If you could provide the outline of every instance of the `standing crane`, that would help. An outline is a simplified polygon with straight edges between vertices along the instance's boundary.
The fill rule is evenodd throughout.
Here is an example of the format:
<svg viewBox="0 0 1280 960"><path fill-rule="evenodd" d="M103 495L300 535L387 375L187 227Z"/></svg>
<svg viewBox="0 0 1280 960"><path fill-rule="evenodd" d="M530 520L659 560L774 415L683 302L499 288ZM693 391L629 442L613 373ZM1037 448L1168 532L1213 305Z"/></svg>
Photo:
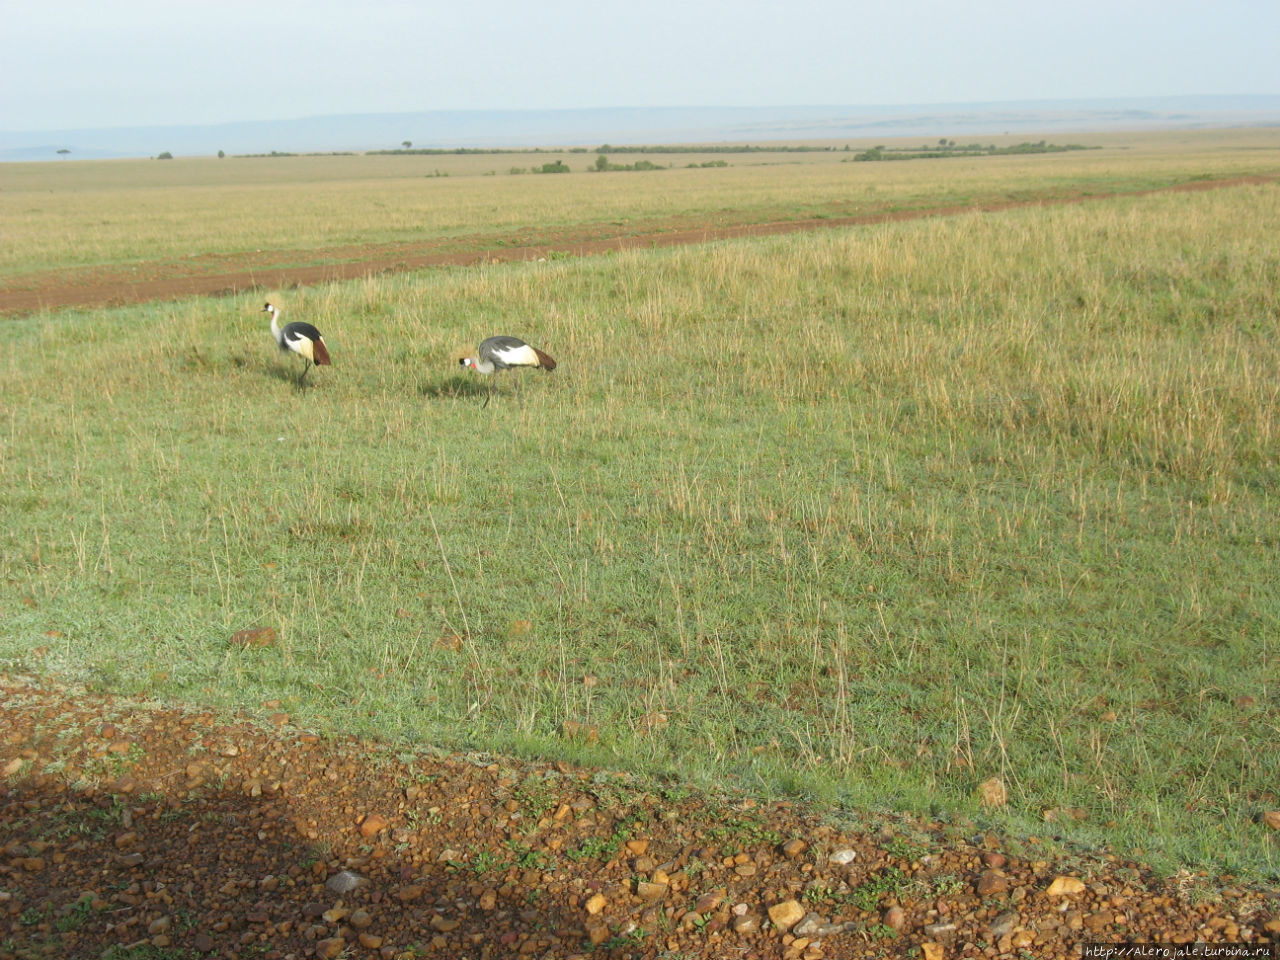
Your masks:
<svg viewBox="0 0 1280 960"><path fill-rule="evenodd" d="M298 379L298 385L302 386L304 378L312 365L331 365L330 357L322 336L317 328L310 323L298 321L288 323L282 329L278 322L279 310L269 302L264 305L264 311L271 315L271 331L277 342L281 351L291 351L303 357L305 362L302 373Z"/></svg>
<svg viewBox="0 0 1280 960"><path fill-rule="evenodd" d="M487 338L480 343L476 356L460 358L459 363L463 368L469 368L486 375L494 375L498 371L521 367L532 367L552 371L557 365L555 360L544 352L513 336L501 335ZM496 378L490 382L490 389L485 401L486 407L496 387Z"/></svg>

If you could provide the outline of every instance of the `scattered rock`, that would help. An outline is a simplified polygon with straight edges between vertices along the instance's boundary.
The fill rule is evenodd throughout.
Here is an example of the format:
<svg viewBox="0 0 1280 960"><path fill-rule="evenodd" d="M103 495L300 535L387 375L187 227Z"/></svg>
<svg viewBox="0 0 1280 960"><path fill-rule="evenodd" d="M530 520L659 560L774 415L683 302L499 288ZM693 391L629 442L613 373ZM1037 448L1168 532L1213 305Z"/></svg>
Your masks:
<svg viewBox="0 0 1280 960"><path fill-rule="evenodd" d="M366 817L360 825L360 833L362 837L371 838L386 829L389 825L389 821L381 815L375 813Z"/></svg>
<svg viewBox="0 0 1280 960"><path fill-rule="evenodd" d="M790 859L794 859L800 856L807 849L808 845L804 840L798 838L788 841L781 848L783 855Z"/></svg>
<svg viewBox="0 0 1280 960"><path fill-rule="evenodd" d="M1073 896L1084 892L1086 888L1084 882L1077 878L1068 876L1057 876L1046 891L1049 896Z"/></svg>
<svg viewBox="0 0 1280 960"><path fill-rule="evenodd" d="M395 960L417 943L431 956L464 957L491 949L495 956L584 960L617 937L617 952L705 960L738 954L789 960L826 960L920 946L920 956L957 960L963 954L1069 956L1080 940L1214 940L1266 944L1280 935L1276 905L1255 889L1219 888L1206 878L1195 879L1217 895L1192 901L1138 864L1076 852L1070 862L971 825L911 826L929 833L929 854L910 869L911 890L855 922L837 895L877 877L888 862L874 848L905 832L897 822L883 836L813 819L785 804L740 803L708 817L694 794L666 800L647 792L626 797L634 812L616 802L629 783L606 772L418 750L411 759L371 753L365 744L256 723L225 724L210 714L152 709L126 717L122 702L83 697L36 709L0 677L0 766L21 759L34 783L1 779L0 912L18 936L57 936L60 955L99 957L113 944L188 949L192 959L249 952L256 942L280 958ZM127 796L114 793L109 777L68 793L65 784L102 758L127 760L137 788ZM71 907L41 908L51 890L80 891L93 910L92 921L61 930ZM728 850L709 828L741 814L761 832ZM664 824L658 839L615 839L621 831L642 832L649 816ZM502 850L503 870L480 870L481 850ZM608 842L608 859L566 856ZM29 931L17 919L34 904L44 915ZM1272 837L1259 808L1254 829Z"/></svg>
<svg viewBox="0 0 1280 960"><path fill-rule="evenodd" d="M1020 916L1017 911L1005 911L997 916L991 923L988 931L991 940L995 941L1012 933L1020 921Z"/></svg>
<svg viewBox="0 0 1280 960"><path fill-rule="evenodd" d="M731 925L734 931L741 935L749 935L758 932L760 928L760 919L750 913L735 916L732 921Z"/></svg>
<svg viewBox="0 0 1280 960"><path fill-rule="evenodd" d="M830 926L825 918L815 913L811 912L804 915L802 919L791 928L790 932L796 936L812 938L818 934L821 929Z"/></svg>
<svg viewBox="0 0 1280 960"><path fill-rule="evenodd" d="M795 899L790 899L769 907L767 911L770 920L779 931L786 932L806 916L806 911Z"/></svg>
<svg viewBox="0 0 1280 960"><path fill-rule="evenodd" d="M989 869L983 871L974 887L979 897L985 897L1000 893L1006 892L1010 886L1009 879L997 870Z"/></svg>
<svg viewBox="0 0 1280 960"><path fill-rule="evenodd" d="M702 916L713 912L718 909L724 898L723 894L719 891L712 891L700 897L693 908L695 912Z"/></svg>
<svg viewBox="0 0 1280 960"><path fill-rule="evenodd" d="M325 883L326 889L339 896L347 894L367 882L363 877L349 870L342 870L328 878Z"/></svg>
<svg viewBox="0 0 1280 960"><path fill-rule="evenodd" d="M944 960L945 952L941 944L934 942L925 942L921 944L921 949L923 960Z"/></svg>

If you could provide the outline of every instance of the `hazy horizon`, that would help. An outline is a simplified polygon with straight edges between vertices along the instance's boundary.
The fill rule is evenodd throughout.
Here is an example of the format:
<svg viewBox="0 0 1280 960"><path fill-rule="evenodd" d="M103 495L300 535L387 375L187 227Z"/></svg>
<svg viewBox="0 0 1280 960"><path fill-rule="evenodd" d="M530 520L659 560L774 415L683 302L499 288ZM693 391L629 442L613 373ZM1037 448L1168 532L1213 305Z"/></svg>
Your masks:
<svg viewBox="0 0 1280 960"><path fill-rule="evenodd" d="M1083 0L1068 6L985 0L959 6L942 0L901 0L894 4L801 0L784 5L758 0L655 0L643 5L607 5L579 0L496 0L484 5L423 5L405 0L372 0L357 7L334 0L194 0L179 5L160 0L67 0L59 4L11 4L0 39L0 131L56 131L280 121L284 119L436 111L517 111L788 107L795 104L904 106L1197 96L1280 95L1280 62L1273 39L1280 34L1280 4L1230 0L1211 5L1185 0Z"/></svg>
<svg viewBox="0 0 1280 960"><path fill-rule="evenodd" d="M1280 96L1188 97L857 106L712 107L477 111L430 111L309 117L240 123L100 128L59 131L0 131L0 161L26 161L155 156L164 151L179 156L235 154L355 152L399 148L406 139L418 148L459 149L594 147L603 144L764 142L912 137L1044 136L1094 131L1280 125Z"/></svg>

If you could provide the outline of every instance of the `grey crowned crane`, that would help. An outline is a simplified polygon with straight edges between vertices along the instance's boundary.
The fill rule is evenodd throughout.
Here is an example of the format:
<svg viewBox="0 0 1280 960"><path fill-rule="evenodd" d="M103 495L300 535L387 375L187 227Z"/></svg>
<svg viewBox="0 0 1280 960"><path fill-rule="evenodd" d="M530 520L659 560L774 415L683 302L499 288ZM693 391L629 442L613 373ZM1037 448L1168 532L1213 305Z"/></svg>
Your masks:
<svg viewBox="0 0 1280 960"><path fill-rule="evenodd" d="M459 363L463 368L469 368L486 375L495 375L498 371L521 367L532 367L552 371L557 365L554 359L542 351L515 337L502 335L488 338L480 343L476 356L460 358ZM492 396L496 380L490 382L490 389L485 401L486 406Z"/></svg>
<svg viewBox="0 0 1280 960"><path fill-rule="evenodd" d="M330 365L330 359L326 346L318 329L310 323L298 321L288 323L281 328L278 321L280 311L269 302L264 305L264 311L271 315L271 331L277 342L281 351L291 351L303 357L305 362L302 373L297 380L300 387L306 375L312 365Z"/></svg>

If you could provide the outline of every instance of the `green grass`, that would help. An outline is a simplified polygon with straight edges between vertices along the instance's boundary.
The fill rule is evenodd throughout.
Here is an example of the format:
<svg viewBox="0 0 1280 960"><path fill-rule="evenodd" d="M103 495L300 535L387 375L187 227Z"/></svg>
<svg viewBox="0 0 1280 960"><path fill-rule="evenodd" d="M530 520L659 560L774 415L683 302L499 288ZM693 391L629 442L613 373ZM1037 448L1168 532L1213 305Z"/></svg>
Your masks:
<svg viewBox="0 0 1280 960"><path fill-rule="evenodd" d="M271 294L289 319L310 319L324 331L335 360L299 392L259 313L263 295L5 320L0 412L0 655L17 667L107 690L252 709L273 700L299 724L405 741L578 760L855 809L973 817L1010 830L1108 844L1156 863L1276 879L1278 843L1253 817L1277 804L1280 635L1276 480L1280 407L1280 260L1269 225L1280 222L1280 193L1270 185L935 220L599 258L440 271ZM520 334L561 361L554 375L529 374L489 405L455 362L486 334ZM980 811L974 788L993 775L1010 788L1006 809ZM236 629L274 626L280 642L248 651L227 644ZM1082 809L1045 827L1045 811Z"/></svg>

